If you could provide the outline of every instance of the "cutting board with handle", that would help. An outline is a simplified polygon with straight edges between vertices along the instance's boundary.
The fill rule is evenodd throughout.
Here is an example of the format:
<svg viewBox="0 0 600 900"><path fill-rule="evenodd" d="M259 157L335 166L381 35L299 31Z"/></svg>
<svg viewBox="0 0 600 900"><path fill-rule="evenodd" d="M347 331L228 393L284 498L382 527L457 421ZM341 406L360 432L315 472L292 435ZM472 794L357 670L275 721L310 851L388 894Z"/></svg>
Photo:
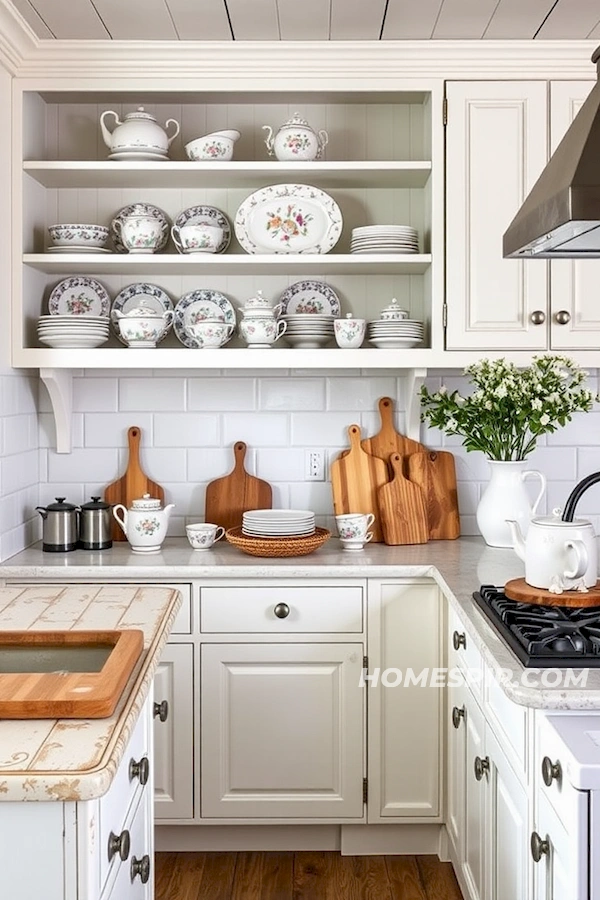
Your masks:
<svg viewBox="0 0 600 900"><path fill-rule="evenodd" d="M375 436L362 440L362 447L366 452L387 462L392 454L399 454L404 457L409 454L426 450L424 445L399 433L395 427L393 415L393 400L388 397L382 397L378 402L381 424L380 430Z"/></svg>
<svg viewBox="0 0 600 900"><path fill-rule="evenodd" d="M404 472L412 483L419 486L425 499L430 540L452 540L460 537L460 521L458 505L455 465L453 454L447 451L426 451L410 454L404 461Z"/></svg>
<svg viewBox="0 0 600 900"><path fill-rule="evenodd" d="M243 512L255 509L272 509L272 488L267 482L249 474L245 469L244 463L247 447L243 441L238 441L233 446L235 462L233 470L227 475L209 483L206 490L205 513L205 521L228 529L242 525Z"/></svg>
<svg viewBox="0 0 600 900"><path fill-rule="evenodd" d="M419 485L413 484L403 475L403 462L401 454L392 453L388 461L394 473L392 481L378 488L378 500L383 536L386 544L395 545L427 543L429 536L429 531L424 493Z"/></svg>
<svg viewBox="0 0 600 900"><path fill-rule="evenodd" d="M104 492L104 500L113 505L120 503L129 508L133 500L141 498L146 493L164 503L164 489L146 476L141 467L139 456L139 451L141 439L141 429L136 426L131 426L128 431L129 456L125 474L106 488ZM118 523L114 520L112 524L112 541L123 541L128 540Z"/></svg>
<svg viewBox="0 0 600 900"><path fill-rule="evenodd" d="M385 461L366 452L361 445L361 431L359 425L351 425L348 429L350 444L350 450L332 462L330 475L332 485L334 513L338 515L353 513L373 514L375 519L371 528L373 535L373 541L382 541L382 535L377 497L378 489L388 481L388 471Z"/></svg>

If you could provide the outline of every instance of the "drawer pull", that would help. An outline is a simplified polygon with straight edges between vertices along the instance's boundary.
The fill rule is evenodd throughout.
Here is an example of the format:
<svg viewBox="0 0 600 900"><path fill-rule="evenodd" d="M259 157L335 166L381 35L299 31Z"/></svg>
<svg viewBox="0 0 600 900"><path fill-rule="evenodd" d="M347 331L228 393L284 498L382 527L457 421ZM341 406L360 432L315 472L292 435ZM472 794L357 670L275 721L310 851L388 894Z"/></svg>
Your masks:
<svg viewBox="0 0 600 900"><path fill-rule="evenodd" d="M108 860L111 861L117 853L122 861L126 861L128 859L130 851L130 834L128 830L124 830L118 835L111 831L108 841Z"/></svg>
<svg viewBox="0 0 600 900"><path fill-rule="evenodd" d="M454 728L457 729L460 727L461 721L465 716L465 708L464 706L460 708L455 706L452 710L452 723Z"/></svg>
<svg viewBox="0 0 600 900"><path fill-rule="evenodd" d="M489 773L490 763L489 756L487 756L483 759L477 755L474 761L474 769L475 777L477 781L481 781L483 777Z"/></svg>
<svg viewBox="0 0 600 900"><path fill-rule="evenodd" d="M453 644L454 650L458 651L462 647L466 649L466 633L459 633L458 631L454 631L453 636Z"/></svg>
<svg viewBox="0 0 600 900"><path fill-rule="evenodd" d="M285 603L278 603L274 608L274 612L275 616L281 619L286 618L290 614L290 610L289 606Z"/></svg>
<svg viewBox="0 0 600 900"><path fill-rule="evenodd" d="M566 310L559 310L555 315L555 321L560 325L565 325L569 323L571 319L571 314Z"/></svg>
<svg viewBox="0 0 600 900"><path fill-rule="evenodd" d="M146 785L149 779L150 768L148 758L144 756L137 762L132 758L129 765L129 778L131 782L135 778L139 779L141 785Z"/></svg>
<svg viewBox="0 0 600 900"><path fill-rule="evenodd" d="M131 882L133 882L138 875L143 885L149 881L150 875L150 858L148 854L145 854L141 859L137 859L134 855L131 862Z"/></svg>
<svg viewBox="0 0 600 900"><path fill-rule="evenodd" d="M543 855L548 855L550 850L550 843L548 839L543 840L538 833L534 831L531 836L530 844L531 854L533 859L537 864L541 860Z"/></svg>
<svg viewBox="0 0 600 900"><path fill-rule="evenodd" d="M560 782L562 775L562 768L559 761L553 764L549 757L545 756L542 762L542 774L543 780L546 786L550 787L554 779Z"/></svg>
<svg viewBox="0 0 600 900"><path fill-rule="evenodd" d="M168 717L169 709L168 700L164 700L160 702L154 702L153 707L153 714L154 718L159 718L160 722L165 722Z"/></svg>
<svg viewBox="0 0 600 900"><path fill-rule="evenodd" d="M533 325L539 325L543 324L546 320L546 313L542 310L534 310L530 316L530 320Z"/></svg>

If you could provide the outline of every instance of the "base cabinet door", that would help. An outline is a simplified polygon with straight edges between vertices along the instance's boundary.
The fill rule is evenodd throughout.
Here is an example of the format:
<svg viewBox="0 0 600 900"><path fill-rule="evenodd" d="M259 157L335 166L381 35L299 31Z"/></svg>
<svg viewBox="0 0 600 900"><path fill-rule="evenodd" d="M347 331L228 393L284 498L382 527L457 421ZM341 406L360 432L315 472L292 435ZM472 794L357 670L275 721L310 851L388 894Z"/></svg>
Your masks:
<svg viewBox="0 0 600 900"><path fill-rule="evenodd" d="M447 752L447 803L446 828L454 849L456 859L462 860L464 853L465 801L466 763L466 721L468 689L462 684L457 686L450 686L448 691Z"/></svg>
<svg viewBox="0 0 600 900"><path fill-rule="evenodd" d="M469 900L489 900L485 894L484 868L486 808L487 791L485 777L479 777L479 766L485 761L484 740L485 722L479 706L469 693L465 706L465 781L464 785L465 811L463 841L462 874L470 895Z"/></svg>
<svg viewBox="0 0 600 900"><path fill-rule="evenodd" d="M538 789L536 796L536 806L535 827L530 839L530 849L534 864L535 900L595 900L596 894L590 890L588 878L588 855L591 851L588 835L587 818L588 794L583 791L576 800L580 801L574 805L573 815L568 822L562 821L544 793Z"/></svg>
<svg viewBox="0 0 600 900"><path fill-rule="evenodd" d="M193 644L172 644L165 646L154 680L154 752L155 756L154 781L155 820L159 821L189 819L193 817L194 782L193 777L194 760L193 731L194 726L193 705Z"/></svg>
<svg viewBox="0 0 600 900"><path fill-rule="evenodd" d="M364 733L364 689L360 687L364 649L362 643L317 644L254 644L203 644L201 652L202 783L201 790L202 818L252 819L257 818L327 818L336 819L363 817L363 780L365 768Z"/></svg>

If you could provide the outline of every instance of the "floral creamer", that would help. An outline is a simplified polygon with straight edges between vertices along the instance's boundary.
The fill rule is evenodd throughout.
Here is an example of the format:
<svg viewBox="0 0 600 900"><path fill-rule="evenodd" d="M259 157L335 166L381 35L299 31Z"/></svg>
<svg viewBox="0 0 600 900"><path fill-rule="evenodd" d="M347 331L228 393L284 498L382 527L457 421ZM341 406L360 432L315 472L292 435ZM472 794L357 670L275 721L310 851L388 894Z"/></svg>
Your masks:
<svg viewBox="0 0 600 900"><path fill-rule="evenodd" d="M328 142L327 131L321 130L317 133L300 114L296 112L293 117L281 126L274 136L272 127L265 125L261 127L268 132L265 142L269 155L274 156L280 161L310 161L322 158L323 152Z"/></svg>
<svg viewBox="0 0 600 900"><path fill-rule="evenodd" d="M132 551L138 553L158 553L166 536L170 514L175 504L170 504L163 508L159 499L151 498L149 494L144 494L142 498L133 501L129 510L121 504L116 504L113 508L114 517L122 529L130 544ZM122 516L118 514L122 511Z"/></svg>

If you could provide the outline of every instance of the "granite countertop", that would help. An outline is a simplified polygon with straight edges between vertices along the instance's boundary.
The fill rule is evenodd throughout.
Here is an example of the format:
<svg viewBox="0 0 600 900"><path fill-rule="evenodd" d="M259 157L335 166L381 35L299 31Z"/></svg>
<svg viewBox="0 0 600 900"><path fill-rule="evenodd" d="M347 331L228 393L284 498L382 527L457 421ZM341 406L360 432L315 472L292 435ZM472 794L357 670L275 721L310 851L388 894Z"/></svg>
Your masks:
<svg viewBox="0 0 600 900"><path fill-rule="evenodd" d="M0 720L0 801L64 801L85 800L101 796L107 791L113 779L150 688L153 676L182 600L179 591L168 587L74 585L62 587L46 584L32 587L14 586L0 588L0 630L106 629L137 628L144 632L144 648L113 714L106 719L52 719Z"/></svg>
<svg viewBox="0 0 600 900"><path fill-rule="evenodd" d="M467 633L493 671L512 671L512 680L502 680L502 687L509 698L521 705L546 709L600 709L600 668L587 670L586 686L545 687L538 671L525 668L475 605L471 594L482 584L504 585L509 579L524 576L523 564L512 550L488 547L479 537L463 537L453 541L433 541L426 544L394 547L381 544L368 544L361 553L343 552L337 539L332 538L317 551L305 557L270 559L251 557L222 541L209 551L193 551L184 538L167 538L160 553L147 555L132 553L127 542L115 543L110 550L95 552L79 550L64 554L44 553L39 543L0 564L0 579L33 579L45 581L88 579L120 580L124 578L163 581L199 579L233 579L245 582L254 578L354 578L427 577L435 581L459 615Z"/></svg>

